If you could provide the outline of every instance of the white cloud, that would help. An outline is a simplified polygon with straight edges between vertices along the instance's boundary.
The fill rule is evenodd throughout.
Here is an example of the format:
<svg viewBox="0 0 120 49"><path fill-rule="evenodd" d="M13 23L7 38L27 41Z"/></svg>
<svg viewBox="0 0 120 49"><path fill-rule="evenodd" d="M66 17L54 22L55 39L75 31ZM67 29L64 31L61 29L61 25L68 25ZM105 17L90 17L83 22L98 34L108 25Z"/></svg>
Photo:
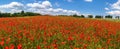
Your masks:
<svg viewBox="0 0 120 49"><path fill-rule="evenodd" d="M26 5L31 8L38 8L38 9L42 8L46 8L47 7L43 5L38 3L30 3Z"/></svg>
<svg viewBox="0 0 120 49"><path fill-rule="evenodd" d="M120 15L120 11L118 10L114 11L110 11L106 13L108 14L115 15Z"/></svg>
<svg viewBox="0 0 120 49"><path fill-rule="evenodd" d="M74 10L70 10L59 8L53 8L51 2L47 1L42 1L44 2L40 2L28 3L24 5L24 4L17 2L11 2L10 4L0 5L0 10L7 12L12 12L10 13L19 12L22 10L24 10L28 12L34 12L42 14L46 14L55 15L63 14L64 15L71 15L76 14L80 15L80 12Z"/></svg>
<svg viewBox="0 0 120 49"><path fill-rule="evenodd" d="M47 7L52 7L51 3L48 1L43 1L42 4L43 5Z"/></svg>
<svg viewBox="0 0 120 49"><path fill-rule="evenodd" d="M24 5L22 3L16 2L10 2L12 3L1 5L0 4L0 9L5 12L13 12L11 13L20 11L23 9L24 9Z"/></svg>
<svg viewBox="0 0 120 49"><path fill-rule="evenodd" d="M48 1L44 1L41 3L28 3L27 6L32 8L36 8L40 9L43 8L47 8L52 7L51 3Z"/></svg>
<svg viewBox="0 0 120 49"><path fill-rule="evenodd" d="M22 8L23 6L23 4L18 2L12 2L9 4L1 5L0 8L9 8L7 9L12 8Z"/></svg>
<svg viewBox="0 0 120 49"><path fill-rule="evenodd" d="M110 7L108 9L111 10L106 12L106 13L112 15L120 15L120 0L118 0L116 3L110 4ZM105 9L107 10L107 8Z"/></svg>
<svg viewBox="0 0 120 49"><path fill-rule="evenodd" d="M33 9L32 8L28 10L29 12L30 10L37 13L41 13L42 14L60 15L60 14L63 14L63 15L73 15L73 14L78 14L78 15L81 14L78 11L75 11L75 10L66 10L66 9L62 9L62 8L56 8L55 10L54 8L48 8L48 9ZM32 10L31 9L32 9Z"/></svg>
<svg viewBox="0 0 120 49"><path fill-rule="evenodd" d="M87 2L92 2L94 0L83 0Z"/></svg>
<svg viewBox="0 0 120 49"><path fill-rule="evenodd" d="M60 8L53 8L51 2L47 1L43 1L42 3L28 3L27 6L30 7L27 11L30 11L38 13L45 14L57 15L61 14L68 15L79 14L79 12L74 10L68 10ZM59 3L55 3L57 4ZM55 5L57 6L59 5Z"/></svg>
<svg viewBox="0 0 120 49"><path fill-rule="evenodd" d="M109 8L105 8L105 10L109 10Z"/></svg>
<svg viewBox="0 0 120 49"><path fill-rule="evenodd" d="M11 9L10 13L11 12L12 13L17 12L21 12L23 10L17 9Z"/></svg>
<svg viewBox="0 0 120 49"><path fill-rule="evenodd" d="M120 0L118 0L118 1L110 6L114 9L119 9L120 11Z"/></svg>

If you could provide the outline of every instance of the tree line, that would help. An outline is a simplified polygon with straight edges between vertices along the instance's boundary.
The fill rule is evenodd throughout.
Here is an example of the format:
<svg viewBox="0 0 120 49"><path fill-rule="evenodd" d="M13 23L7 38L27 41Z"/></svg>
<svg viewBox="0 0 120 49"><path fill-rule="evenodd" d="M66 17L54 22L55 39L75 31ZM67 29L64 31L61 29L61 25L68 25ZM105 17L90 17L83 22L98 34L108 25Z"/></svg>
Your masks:
<svg viewBox="0 0 120 49"><path fill-rule="evenodd" d="M38 13L28 12L20 11L22 12L14 13L1 13L0 11L0 17L20 17L27 16L31 16L42 15Z"/></svg>
<svg viewBox="0 0 120 49"><path fill-rule="evenodd" d="M0 11L0 17L20 17L29 16L33 16L42 15L38 13L28 12L20 11L22 12L14 13L1 13ZM83 15L79 15L76 14L72 15L68 15L70 16L80 18L85 18L85 16ZM106 15L105 18L111 18L112 20L113 16L109 15ZM104 17L100 15L96 15L95 18L102 18ZM92 15L88 15L87 18L94 18L94 16ZM69 16L67 15L57 15L60 16ZM120 17L118 16L115 17L119 19Z"/></svg>
<svg viewBox="0 0 120 49"><path fill-rule="evenodd" d="M72 17L84 18L86 17L84 15L80 15L80 16L75 14L71 16L74 16ZM112 20L113 16L109 15L106 15L105 18L111 18ZM95 18L102 18L104 17L100 15L96 15ZM91 15L88 15L87 18L93 18L95 16ZM119 17L118 15L117 17Z"/></svg>

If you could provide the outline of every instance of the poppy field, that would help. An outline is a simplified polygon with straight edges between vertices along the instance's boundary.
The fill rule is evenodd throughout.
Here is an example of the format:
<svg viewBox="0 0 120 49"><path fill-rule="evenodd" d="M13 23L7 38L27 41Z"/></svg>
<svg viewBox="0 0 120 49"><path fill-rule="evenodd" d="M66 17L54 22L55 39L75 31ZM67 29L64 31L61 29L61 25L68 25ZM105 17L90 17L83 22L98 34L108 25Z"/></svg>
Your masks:
<svg viewBox="0 0 120 49"><path fill-rule="evenodd" d="M10 18L0 18L0 49L120 49L120 22L109 21L105 20L89 19L83 18L65 17L46 16L36 16L34 17L28 17L14 18L16 17Z"/></svg>

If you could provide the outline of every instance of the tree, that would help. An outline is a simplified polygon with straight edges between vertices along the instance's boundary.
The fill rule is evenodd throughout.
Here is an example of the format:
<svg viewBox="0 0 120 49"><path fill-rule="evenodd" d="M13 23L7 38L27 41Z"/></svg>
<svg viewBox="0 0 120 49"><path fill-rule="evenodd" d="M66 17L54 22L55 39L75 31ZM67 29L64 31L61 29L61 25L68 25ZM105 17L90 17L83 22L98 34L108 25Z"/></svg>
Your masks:
<svg viewBox="0 0 120 49"><path fill-rule="evenodd" d="M80 16L76 14L74 14L73 17L84 18L85 16L84 15L80 15Z"/></svg>
<svg viewBox="0 0 120 49"><path fill-rule="evenodd" d="M1 14L1 10L0 12L0 16L3 16Z"/></svg>
<svg viewBox="0 0 120 49"><path fill-rule="evenodd" d="M73 17L78 17L78 15L76 14L74 14Z"/></svg>
<svg viewBox="0 0 120 49"><path fill-rule="evenodd" d="M33 16L40 15L42 14L30 12L27 12L23 15L26 16Z"/></svg>
<svg viewBox="0 0 120 49"><path fill-rule="evenodd" d="M24 14L24 11L22 9L21 14Z"/></svg>
<svg viewBox="0 0 120 49"><path fill-rule="evenodd" d="M111 15L107 15L107 16L104 17L106 18L112 18L112 16Z"/></svg>
<svg viewBox="0 0 120 49"><path fill-rule="evenodd" d="M22 16L21 13L14 13L13 12L12 17L15 17Z"/></svg>
<svg viewBox="0 0 120 49"><path fill-rule="evenodd" d="M0 17L14 17L27 16L31 16L42 15L38 13L28 12L21 11L21 12L10 14L12 13L1 13L0 11Z"/></svg>
<svg viewBox="0 0 120 49"><path fill-rule="evenodd" d="M97 15L96 14L95 18L103 18L103 16Z"/></svg>
<svg viewBox="0 0 120 49"><path fill-rule="evenodd" d="M0 17L11 17L11 13L0 13Z"/></svg>
<svg viewBox="0 0 120 49"><path fill-rule="evenodd" d="M23 15L25 14L23 10L21 12L21 16L25 16Z"/></svg>
<svg viewBox="0 0 120 49"><path fill-rule="evenodd" d="M82 15L79 17L83 18L86 16Z"/></svg>
<svg viewBox="0 0 120 49"><path fill-rule="evenodd" d="M118 18L119 20L120 16L116 16L117 20Z"/></svg>
<svg viewBox="0 0 120 49"><path fill-rule="evenodd" d="M93 18L93 15L88 15L88 18Z"/></svg>
<svg viewBox="0 0 120 49"><path fill-rule="evenodd" d="M60 16L64 16L64 17L69 15L57 15ZM71 16L73 16L72 14Z"/></svg>

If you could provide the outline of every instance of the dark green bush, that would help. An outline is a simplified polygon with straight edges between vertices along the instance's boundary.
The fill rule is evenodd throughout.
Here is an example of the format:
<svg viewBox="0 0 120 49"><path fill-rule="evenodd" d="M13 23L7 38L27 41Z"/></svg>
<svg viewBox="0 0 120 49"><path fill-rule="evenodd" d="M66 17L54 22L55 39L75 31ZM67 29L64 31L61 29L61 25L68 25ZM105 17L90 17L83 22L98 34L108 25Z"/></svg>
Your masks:
<svg viewBox="0 0 120 49"><path fill-rule="evenodd" d="M88 15L88 18L93 18L93 15Z"/></svg>
<svg viewBox="0 0 120 49"><path fill-rule="evenodd" d="M31 16L42 15L38 13L28 12L21 11L21 12L10 14L12 13L1 13L0 11L0 17L18 17L27 16Z"/></svg>
<svg viewBox="0 0 120 49"><path fill-rule="evenodd" d="M97 15L96 14L95 18L103 18L103 16Z"/></svg>
<svg viewBox="0 0 120 49"><path fill-rule="evenodd" d="M82 15L78 16L77 14L74 14L73 17L84 18L86 16Z"/></svg>
<svg viewBox="0 0 120 49"><path fill-rule="evenodd" d="M111 15L107 15L107 16L104 17L106 18L112 18L112 16Z"/></svg>

